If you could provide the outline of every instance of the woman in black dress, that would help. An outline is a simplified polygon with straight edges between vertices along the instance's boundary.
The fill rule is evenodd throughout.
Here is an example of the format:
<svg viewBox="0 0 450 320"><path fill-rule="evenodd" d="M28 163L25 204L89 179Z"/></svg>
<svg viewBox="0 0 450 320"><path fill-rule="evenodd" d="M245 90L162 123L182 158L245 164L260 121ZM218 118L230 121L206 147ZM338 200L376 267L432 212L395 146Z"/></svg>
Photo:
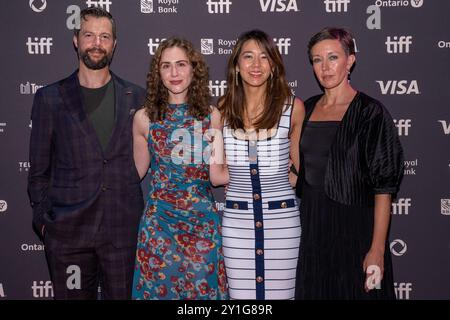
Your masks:
<svg viewBox="0 0 450 320"><path fill-rule="evenodd" d="M398 191L403 174L403 152L391 116L380 102L355 89L350 85L349 76L356 58L353 38L347 30L336 28L325 28L311 38L308 47L308 54L317 79L325 93L312 97L305 102L306 112L300 146L301 169L297 184L297 194L301 199L300 211L303 230L297 274L296 299L395 299L391 257L387 239L392 200Z"/></svg>

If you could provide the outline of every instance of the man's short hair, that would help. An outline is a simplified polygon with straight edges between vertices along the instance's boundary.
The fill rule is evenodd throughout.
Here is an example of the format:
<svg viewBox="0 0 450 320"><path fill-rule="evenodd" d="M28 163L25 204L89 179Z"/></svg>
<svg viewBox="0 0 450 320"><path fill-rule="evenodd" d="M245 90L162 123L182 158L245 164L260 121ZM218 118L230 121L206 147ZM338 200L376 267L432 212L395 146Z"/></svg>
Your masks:
<svg viewBox="0 0 450 320"><path fill-rule="evenodd" d="M114 41L116 38L116 26L115 21L112 16L109 12L101 8L97 7L90 7L83 9L80 13L80 23L79 27L74 29L74 35L78 37L81 27L82 21L87 21L87 17L90 16L97 18L103 18L101 17L107 18L109 19L112 25L112 33Z"/></svg>

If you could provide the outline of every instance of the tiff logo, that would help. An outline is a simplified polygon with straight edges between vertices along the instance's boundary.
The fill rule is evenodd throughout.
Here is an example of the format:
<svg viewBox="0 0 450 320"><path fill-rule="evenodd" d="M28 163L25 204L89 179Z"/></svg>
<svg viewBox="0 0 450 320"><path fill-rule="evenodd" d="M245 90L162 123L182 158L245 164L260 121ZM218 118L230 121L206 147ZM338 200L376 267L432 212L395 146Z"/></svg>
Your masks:
<svg viewBox="0 0 450 320"><path fill-rule="evenodd" d="M30 83L28 80L27 83L23 84L20 84L20 94L24 94L22 95L29 94L35 94L38 89L44 86L42 85L38 85L34 83Z"/></svg>
<svg viewBox="0 0 450 320"><path fill-rule="evenodd" d="M401 136L408 136L409 134L409 127L410 129L412 125L411 122L413 120L409 119L398 119L400 120L394 119L393 121L398 130L398 135Z"/></svg>
<svg viewBox="0 0 450 320"><path fill-rule="evenodd" d="M380 87L381 92L383 95L390 94L392 95L395 94L401 95L406 94L408 95L413 93L414 94L420 94L420 93L417 80L413 80L408 83L408 80L387 80L389 81L376 80Z"/></svg>
<svg viewBox="0 0 450 320"><path fill-rule="evenodd" d="M385 42L387 50L387 53L391 54L394 53L394 54L399 53L409 53L410 51L410 45L412 45L412 36L399 36L401 37L394 36L392 37L392 41L390 36L388 36L386 42Z"/></svg>
<svg viewBox="0 0 450 320"><path fill-rule="evenodd" d="M446 123L448 122L445 120L438 120L438 122L440 122L443 128L444 134L446 135L450 134L450 123Z"/></svg>
<svg viewBox="0 0 450 320"><path fill-rule="evenodd" d="M347 12L348 8L348 4L350 4L350 0L325 0L324 2L326 10L326 12Z"/></svg>
<svg viewBox="0 0 450 320"><path fill-rule="evenodd" d="M288 55L288 50L291 44L291 38L274 38L273 40L276 45L277 46L280 53L281 54Z"/></svg>
<svg viewBox="0 0 450 320"><path fill-rule="evenodd" d="M32 294L34 298L44 298L53 297L53 291L52 282L50 281L40 281L38 286L37 281L33 281L33 284L31 288L32 290Z"/></svg>
<svg viewBox="0 0 450 320"><path fill-rule="evenodd" d="M450 215L450 199L441 199L441 214L446 215Z"/></svg>
<svg viewBox="0 0 450 320"><path fill-rule="evenodd" d="M149 47L149 51L150 55L154 55L161 42L165 40L165 38L160 38L162 39L157 38L153 39L154 38L149 38L148 47Z"/></svg>
<svg viewBox="0 0 450 320"><path fill-rule="evenodd" d="M216 1L211 0L207 0L206 5L207 3L208 9L208 13L212 14L223 13L230 13L230 8L232 4L233 3L229 0L214 0Z"/></svg>
<svg viewBox="0 0 450 320"><path fill-rule="evenodd" d="M290 1L282 0L259 0L262 12L278 12L299 11L298 6L296 0L288 0Z"/></svg>
<svg viewBox="0 0 450 320"><path fill-rule="evenodd" d="M212 80L209 80L209 86L211 94L214 97L219 97L224 95L225 94L225 90L227 87L226 80L220 80L222 81L216 80L214 81L214 85Z"/></svg>
<svg viewBox="0 0 450 320"><path fill-rule="evenodd" d="M6 212L8 206L6 201L4 200L0 200L0 212Z"/></svg>
<svg viewBox="0 0 450 320"><path fill-rule="evenodd" d="M410 298L410 293L412 290L412 283L398 283L398 285L395 281L394 285L394 288L397 300L409 300Z"/></svg>
<svg viewBox="0 0 450 320"><path fill-rule="evenodd" d="M399 198L397 201L392 203L392 214L395 215L408 215L409 213L409 209L411 206L411 198Z"/></svg>
<svg viewBox="0 0 450 320"><path fill-rule="evenodd" d="M50 54L52 43L53 38L51 37L41 37L43 38L34 37L33 41L31 37L28 37L28 41L26 43L27 48L29 54Z"/></svg>
<svg viewBox="0 0 450 320"><path fill-rule="evenodd" d="M109 12L110 10L110 5L112 5L112 2L109 0L87 0L86 2L86 6L89 7L95 6L96 7L100 7L105 10Z"/></svg>

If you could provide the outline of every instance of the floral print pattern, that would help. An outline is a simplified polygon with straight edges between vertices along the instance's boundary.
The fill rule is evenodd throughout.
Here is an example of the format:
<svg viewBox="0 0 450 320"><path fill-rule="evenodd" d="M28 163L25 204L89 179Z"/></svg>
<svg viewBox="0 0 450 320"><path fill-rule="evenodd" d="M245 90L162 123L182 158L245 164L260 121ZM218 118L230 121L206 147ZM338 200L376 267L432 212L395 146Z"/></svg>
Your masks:
<svg viewBox="0 0 450 320"><path fill-rule="evenodd" d="M149 175L151 177L147 204L142 217L139 229L136 259L134 274L132 299L196 299L223 300L228 298L220 229L219 216L215 207L209 181L208 166L202 158L204 151L208 146L206 141L197 139L209 128L210 117L198 122L187 113L187 104L181 105L169 105L165 120L151 123L148 137L151 160Z"/></svg>

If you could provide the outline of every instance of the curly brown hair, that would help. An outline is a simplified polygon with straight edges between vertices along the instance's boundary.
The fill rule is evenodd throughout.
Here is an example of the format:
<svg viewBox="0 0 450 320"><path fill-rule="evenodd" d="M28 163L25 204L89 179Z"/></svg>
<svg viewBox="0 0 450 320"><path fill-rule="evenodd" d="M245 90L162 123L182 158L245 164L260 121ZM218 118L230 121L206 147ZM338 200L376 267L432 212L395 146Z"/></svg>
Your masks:
<svg viewBox="0 0 450 320"><path fill-rule="evenodd" d="M144 106L146 113L151 121L160 121L165 118L168 102L169 93L162 81L160 74L160 64L163 51L168 48L177 47L185 51L193 70L193 77L188 89L187 95L188 113L192 116L199 120L203 120L211 112L210 108L211 94L208 86L209 76L209 69L201 54L196 50L191 42L185 39L177 37L172 37L161 42L152 60L150 69L147 75L147 90L146 99Z"/></svg>
<svg viewBox="0 0 450 320"><path fill-rule="evenodd" d="M232 129L244 129L245 96L242 79L236 75L236 68L244 43L251 40L255 40L268 54L273 71L273 76L269 78L265 98L265 103L262 116L254 123L255 129L269 129L274 127L280 119L286 99L291 95L291 91L288 85L285 74L285 70L281 55L274 43L265 32L258 30L250 30L240 35L231 55L228 61L227 74L227 89L224 95L218 99L218 107L224 119Z"/></svg>

